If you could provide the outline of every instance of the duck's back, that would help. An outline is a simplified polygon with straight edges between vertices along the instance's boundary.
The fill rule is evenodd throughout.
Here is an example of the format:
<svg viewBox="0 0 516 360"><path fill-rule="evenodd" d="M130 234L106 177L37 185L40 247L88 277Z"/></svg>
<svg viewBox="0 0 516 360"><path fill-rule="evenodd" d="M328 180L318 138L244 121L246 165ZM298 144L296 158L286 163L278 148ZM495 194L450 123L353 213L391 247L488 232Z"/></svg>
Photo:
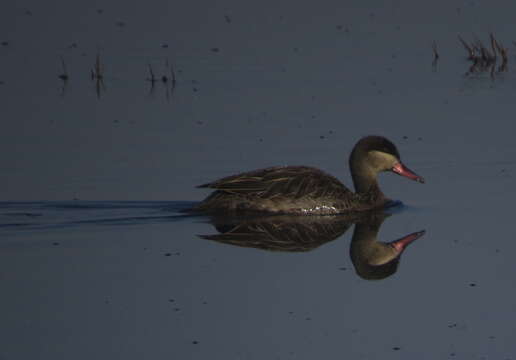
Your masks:
<svg viewBox="0 0 516 360"><path fill-rule="evenodd" d="M212 188L216 190L196 207L195 210L213 212L248 211L279 213L302 214L335 214L351 209L356 201L355 195L336 178L318 169L304 166L287 166L283 167L272 167L243 173L223 178L216 181L198 186L202 188Z"/></svg>

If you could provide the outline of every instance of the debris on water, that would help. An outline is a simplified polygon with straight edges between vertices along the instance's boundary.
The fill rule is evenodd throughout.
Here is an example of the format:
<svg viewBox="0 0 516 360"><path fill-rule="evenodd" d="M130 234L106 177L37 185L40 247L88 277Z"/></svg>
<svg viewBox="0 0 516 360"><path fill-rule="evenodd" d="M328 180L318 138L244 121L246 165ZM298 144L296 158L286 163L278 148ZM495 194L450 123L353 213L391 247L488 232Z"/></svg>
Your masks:
<svg viewBox="0 0 516 360"><path fill-rule="evenodd" d="M9 42L7 41L2 41L1 44L3 46L8 46L9 44Z"/></svg>
<svg viewBox="0 0 516 360"><path fill-rule="evenodd" d="M193 92L198 92L198 88L194 87L192 88Z"/></svg>
<svg viewBox="0 0 516 360"><path fill-rule="evenodd" d="M341 30L343 29L343 25L338 25L337 24L336 29L340 31Z"/></svg>
<svg viewBox="0 0 516 360"><path fill-rule="evenodd" d="M61 244L58 242L53 242L52 245L57 246Z"/></svg>
<svg viewBox="0 0 516 360"><path fill-rule="evenodd" d="M211 48L211 51L215 53L217 53L221 50L217 47L213 47L215 48Z"/></svg>
<svg viewBox="0 0 516 360"><path fill-rule="evenodd" d="M65 61L63 57L62 56L60 57L61 61L62 70L63 72L57 77L60 79L64 82L65 82L68 80L69 76L67 70Z"/></svg>
<svg viewBox="0 0 516 360"><path fill-rule="evenodd" d="M320 135L320 139L325 139L325 136L324 135Z"/></svg>
<svg viewBox="0 0 516 360"><path fill-rule="evenodd" d="M97 98L100 99L101 97L101 93L106 90L106 88L104 82L104 66L100 58L100 52L97 52L96 59L94 65L94 66L90 71L91 80L94 81L95 85L95 91L97 95Z"/></svg>
<svg viewBox="0 0 516 360"><path fill-rule="evenodd" d="M478 39L470 43L466 42L459 34L458 38L465 49L467 53L467 59L472 62L472 63L469 69L465 74L466 76L477 73L488 72L493 80L496 74L508 71L508 48L503 46L503 44L497 40L492 33L489 34L490 44L490 48L483 45L483 43ZM501 59L501 64L496 68L499 56Z"/></svg>
<svg viewBox="0 0 516 360"><path fill-rule="evenodd" d="M418 141L422 141L423 140L422 137L418 137L417 139Z"/></svg>
<svg viewBox="0 0 516 360"><path fill-rule="evenodd" d="M224 16L226 23L230 24L232 22L231 18L227 15L224 15Z"/></svg>
<svg viewBox="0 0 516 360"><path fill-rule="evenodd" d="M339 270L344 271L348 270L347 269L346 267L340 267Z"/></svg>
<svg viewBox="0 0 516 360"><path fill-rule="evenodd" d="M476 283L470 283L469 286L471 287L475 287L476 285Z"/></svg>
<svg viewBox="0 0 516 360"><path fill-rule="evenodd" d="M126 22L122 21L118 21L114 24L117 24L115 25L121 28L125 27L127 25Z"/></svg>
<svg viewBox="0 0 516 360"><path fill-rule="evenodd" d="M437 44L435 40L434 40L432 44L432 49L434 56L432 63L432 65L435 71L439 57L439 54L437 50Z"/></svg>
<svg viewBox="0 0 516 360"><path fill-rule="evenodd" d="M166 43L162 43L161 46L163 48L167 48L170 46Z"/></svg>
<svg viewBox="0 0 516 360"><path fill-rule="evenodd" d="M409 139L408 138L408 136L404 135L402 138L405 140Z"/></svg>
<svg viewBox="0 0 516 360"><path fill-rule="evenodd" d="M402 349L401 348L396 346L392 348L394 351L398 351Z"/></svg>
<svg viewBox="0 0 516 360"><path fill-rule="evenodd" d="M305 320L308 321L312 320L312 318L310 317L306 317Z"/></svg>
<svg viewBox="0 0 516 360"><path fill-rule="evenodd" d="M96 10L97 14L102 14L104 10L102 9L98 9Z"/></svg>
<svg viewBox="0 0 516 360"><path fill-rule="evenodd" d="M32 16L33 14L31 10L27 9L26 9L24 13L25 15Z"/></svg>
<svg viewBox="0 0 516 360"><path fill-rule="evenodd" d="M180 310L181 309L177 307L175 308L174 309L175 312L179 312Z"/></svg>
<svg viewBox="0 0 516 360"><path fill-rule="evenodd" d="M166 253L163 255L168 256L166 257L173 255L170 253Z"/></svg>
<svg viewBox="0 0 516 360"><path fill-rule="evenodd" d="M452 323L454 324L450 324L449 323L448 328L453 328L457 327L457 323Z"/></svg>
<svg viewBox="0 0 516 360"><path fill-rule="evenodd" d="M196 345L200 343L196 340L195 340L191 342L193 343L192 344Z"/></svg>

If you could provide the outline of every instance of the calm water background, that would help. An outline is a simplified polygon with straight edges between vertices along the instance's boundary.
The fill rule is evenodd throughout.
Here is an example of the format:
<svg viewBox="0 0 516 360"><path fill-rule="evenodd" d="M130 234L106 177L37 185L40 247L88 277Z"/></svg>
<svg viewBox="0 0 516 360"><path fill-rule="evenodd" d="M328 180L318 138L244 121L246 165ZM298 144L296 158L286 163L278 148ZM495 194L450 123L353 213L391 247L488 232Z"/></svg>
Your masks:
<svg viewBox="0 0 516 360"><path fill-rule="evenodd" d="M331 1L309 6L290 1L249 3L233 1L150 1L140 5L123 2L9 2L4 4L0 16L0 94L2 113L0 151L0 281L3 290L0 299L0 359L178 358L183 359L379 359L516 359L513 215L515 163L514 120L516 87L514 1L457 1L428 2L394 1ZM222 245L196 237L215 231L205 218L179 217L176 210L207 195L193 186L238 171L280 164L303 164L322 168L351 185L346 159L355 141L367 134L382 134L397 143L405 164L426 178L424 186L387 173L379 178L386 195L405 201L405 208L386 220L379 234L385 242L424 228L428 233L408 249L396 274L383 281L364 281L355 274L349 256L350 233L307 253L276 253ZM456 34L472 42L475 35L487 44L490 31L509 49L509 70L504 73L465 75L470 65ZM176 69L176 90L167 98L166 86L158 81L151 92L148 63L159 77L167 72L166 59ZM89 75L98 52L104 67L104 88L99 97ZM70 79L62 89L60 55L64 58ZM432 41L436 41L440 59L433 68Z"/></svg>

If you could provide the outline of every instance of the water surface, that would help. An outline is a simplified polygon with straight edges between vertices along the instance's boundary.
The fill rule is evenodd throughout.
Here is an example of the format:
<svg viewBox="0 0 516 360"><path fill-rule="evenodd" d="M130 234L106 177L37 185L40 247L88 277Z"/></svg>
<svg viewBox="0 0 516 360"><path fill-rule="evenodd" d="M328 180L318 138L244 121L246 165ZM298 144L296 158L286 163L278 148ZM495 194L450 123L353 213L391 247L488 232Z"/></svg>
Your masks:
<svg viewBox="0 0 516 360"><path fill-rule="evenodd" d="M0 154L0 280L2 284L0 339L0 359L218 358L223 359L391 359L514 359L515 310L513 217L515 162L514 4L510 2L455 1L419 3L407 1L347 2L331 1L316 5L296 2L195 2L151 1L144 4L114 1L77 4L57 0L6 4L0 15L0 96L2 103ZM368 134L384 135L397 144L404 162L428 181L424 186L388 173L379 177L385 194L406 203L383 222L377 239L386 243L423 229L428 231L403 253L396 272L381 280L366 280L359 276L350 255L355 225L336 237L304 251L273 251L223 243L197 236L218 234L209 218L187 217L177 211L208 195L194 186L237 172L283 164L317 166L351 185L346 159L357 139ZM507 71L467 73L472 65L457 37L488 44L491 31L509 51ZM99 91L90 74L98 55L102 62L103 84ZM166 73L169 82L149 82L149 64L159 80ZM68 81L63 83L61 57L65 60ZM434 40L440 57L432 66ZM175 70L176 84L171 92L171 67Z"/></svg>

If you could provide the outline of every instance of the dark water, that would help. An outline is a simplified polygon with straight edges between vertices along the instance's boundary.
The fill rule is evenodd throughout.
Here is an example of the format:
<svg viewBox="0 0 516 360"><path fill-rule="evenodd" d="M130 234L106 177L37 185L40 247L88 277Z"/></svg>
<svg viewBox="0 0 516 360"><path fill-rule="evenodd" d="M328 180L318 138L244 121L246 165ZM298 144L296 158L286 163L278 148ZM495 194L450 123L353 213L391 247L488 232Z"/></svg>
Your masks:
<svg viewBox="0 0 516 360"><path fill-rule="evenodd" d="M74 201L70 202L2 202L2 217L0 221L0 229L6 232L13 231L10 235L22 234L26 231L64 230L69 228L102 225L114 226L119 225L149 224L154 222L179 220L184 216L180 212L193 206L196 202L134 202L126 201L116 202L94 201Z"/></svg>
<svg viewBox="0 0 516 360"><path fill-rule="evenodd" d="M328 1L317 5L297 2L190 1L100 2L77 3L54 0L7 2L0 13L0 135L0 359L136 359L149 358L206 359L514 359L516 354L514 318L516 314L513 213L516 147L514 143L516 7L512 1L436 1L424 3L408 1ZM380 223L378 219L215 219L186 216L179 212L208 194L194 186L237 172L275 165L307 165L323 169L351 185L346 159L357 139L370 133L386 136L396 144L405 164L427 180L421 185L387 173L379 180L386 195L405 202ZM490 32L508 51L508 63L474 67L457 35L472 45L490 48ZM398 261L383 263L378 241L388 243L424 229L427 233L409 246ZM379 231L377 237L365 236L364 224ZM149 65L158 80L151 86ZM433 42L440 56L434 64Z"/></svg>
<svg viewBox="0 0 516 360"><path fill-rule="evenodd" d="M390 242L425 227L428 232L405 251L395 266L364 272L364 259L357 258L363 238L357 238L358 227L376 231L371 221L333 217L286 217L230 219L186 216L178 211L193 205L187 202L69 202L1 203L0 208L0 272L3 286L2 307L13 311L4 311L1 332L3 358L57 357L62 358L160 357L207 358L216 353L218 358L303 358L344 356L354 358L411 358L421 356L423 348L426 358L490 358L493 354L512 358L514 327L506 320L514 315L512 284L512 238L503 236L503 229L492 227L500 220L486 216L481 228L444 218L429 225L429 213L438 218L439 211L403 206L389 210L390 216L377 221L378 241ZM471 232L490 227L491 236ZM236 238L220 232L245 235Z"/></svg>

